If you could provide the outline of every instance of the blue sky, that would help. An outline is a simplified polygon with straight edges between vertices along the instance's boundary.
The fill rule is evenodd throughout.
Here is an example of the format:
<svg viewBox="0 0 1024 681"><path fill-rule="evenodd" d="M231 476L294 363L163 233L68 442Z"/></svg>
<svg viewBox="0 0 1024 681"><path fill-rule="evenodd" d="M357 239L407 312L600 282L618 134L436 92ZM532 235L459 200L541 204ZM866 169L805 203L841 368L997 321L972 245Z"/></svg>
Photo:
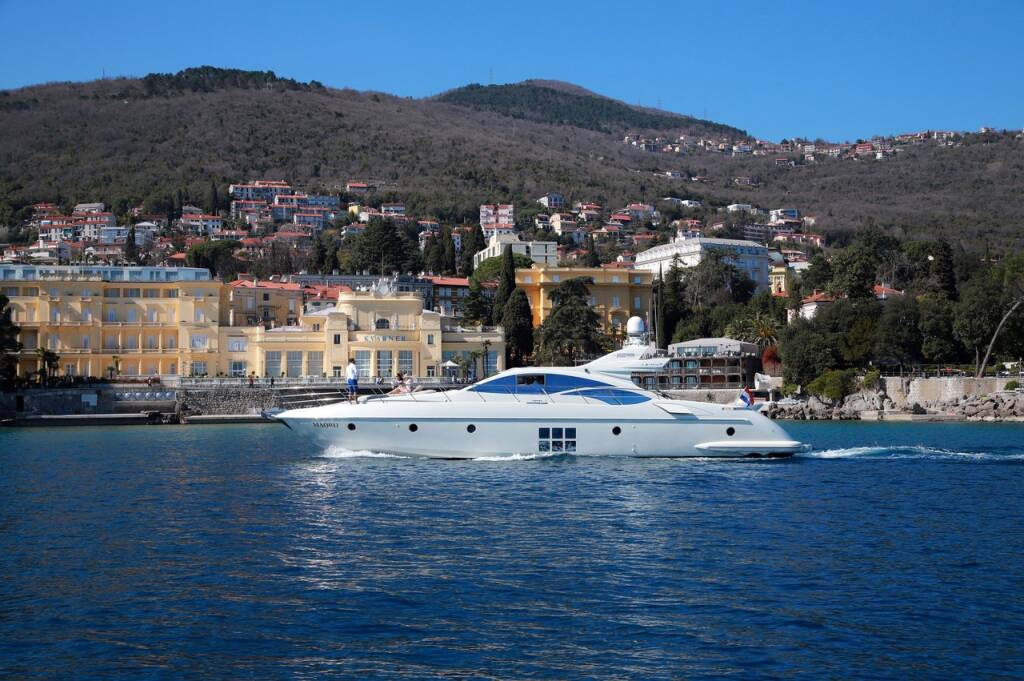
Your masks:
<svg viewBox="0 0 1024 681"><path fill-rule="evenodd" d="M1020 32L1024 22L1024 0L924 1L798 1L552 2L262 2L85 2L0 0L0 24L6 27L0 46L0 88L10 89L34 83L174 71L201 64L272 71L304 81L316 78L328 86L373 89L418 98L472 82L513 82L532 77L566 80L622 100L710 118L773 140L795 135L838 140L923 129L1024 128L1024 60Z"/></svg>

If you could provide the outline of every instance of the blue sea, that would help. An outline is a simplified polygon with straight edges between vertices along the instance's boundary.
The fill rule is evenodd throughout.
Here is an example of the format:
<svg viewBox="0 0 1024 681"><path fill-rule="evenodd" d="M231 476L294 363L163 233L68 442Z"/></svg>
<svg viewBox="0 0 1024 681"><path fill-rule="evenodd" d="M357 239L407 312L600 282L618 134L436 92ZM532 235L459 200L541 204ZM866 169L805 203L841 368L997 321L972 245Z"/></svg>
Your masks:
<svg viewBox="0 0 1024 681"><path fill-rule="evenodd" d="M1024 425L825 423L788 424L791 434L816 446L812 453L780 461L634 460L563 456L499 461L431 461L313 449L277 425L0 430L0 677L23 679L371 678L564 679L573 678L1020 679L1024 669Z"/></svg>

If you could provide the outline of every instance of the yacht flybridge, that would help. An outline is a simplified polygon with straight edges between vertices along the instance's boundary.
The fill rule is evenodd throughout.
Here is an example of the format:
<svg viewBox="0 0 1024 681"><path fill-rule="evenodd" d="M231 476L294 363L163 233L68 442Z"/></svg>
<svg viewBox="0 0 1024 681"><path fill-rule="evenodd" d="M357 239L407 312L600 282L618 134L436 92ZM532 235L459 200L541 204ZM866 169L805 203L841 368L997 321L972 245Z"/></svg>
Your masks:
<svg viewBox="0 0 1024 681"><path fill-rule="evenodd" d="M642 341L643 320L632 318L627 329L631 338L624 349L579 367L536 367L511 369L461 389L441 392L423 391L282 412L275 417L296 432L323 445L403 455L450 459L555 454L649 457L784 457L807 448L791 438L780 426L744 404L720 405L671 399L660 393L639 388L628 378L632 371L656 369L667 362Z"/></svg>

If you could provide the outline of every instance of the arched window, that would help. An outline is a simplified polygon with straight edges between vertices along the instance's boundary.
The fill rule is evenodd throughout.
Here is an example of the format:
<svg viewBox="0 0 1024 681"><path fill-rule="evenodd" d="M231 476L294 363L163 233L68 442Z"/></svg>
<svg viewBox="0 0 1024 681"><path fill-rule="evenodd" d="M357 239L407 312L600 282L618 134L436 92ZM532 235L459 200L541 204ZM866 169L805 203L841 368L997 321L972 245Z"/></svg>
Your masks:
<svg viewBox="0 0 1024 681"><path fill-rule="evenodd" d="M390 321L387 319L377 319L375 322L375 330L385 330L390 328Z"/></svg>

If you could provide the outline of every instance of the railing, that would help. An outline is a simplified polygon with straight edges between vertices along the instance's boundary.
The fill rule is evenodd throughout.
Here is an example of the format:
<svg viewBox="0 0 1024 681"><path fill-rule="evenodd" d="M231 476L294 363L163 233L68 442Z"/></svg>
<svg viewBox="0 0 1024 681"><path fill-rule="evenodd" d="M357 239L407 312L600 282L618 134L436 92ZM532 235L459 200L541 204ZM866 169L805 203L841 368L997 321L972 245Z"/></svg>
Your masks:
<svg viewBox="0 0 1024 681"><path fill-rule="evenodd" d="M520 392L512 388L492 388L485 392L473 390L459 391L459 394L476 397L482 402L488 402L488 395L493 396L512 397L515 402L525 404L576 404L613 406L622 406L639 403L634 400L630 400L630 396L639 396L648 401L660 396L669 399L673 398L653 390L612 386L606 387L575 388L564 391L552 392L542 389L536 392ZM421 401L428 396L439 396L444 402L454 402L448 392L419 392L414 389L407 392L381 391L359 398L361 403L372 401L387 404ZM498 401L507 404L507 399ZM429 398L425 401L439 401ZM628 396L618 394L627 392Z"/></svg>
<svg viewBox="0 0 1024 681"><path fill-rule="evenodd" d="M303 377L252 377L252 386L281 388L302 387L335 387L339 389L346 389L347 383L344 377L305 376ZM208 388L250 386L250 376L189 377L184 376L171 379L182 388ZM472 383L441 377L407 377L407 381L414 387L437 389L447 389L465 386ZM361 377L359 384L360 388L386 392L393 388L390 379L379 383Z"/></svg>

